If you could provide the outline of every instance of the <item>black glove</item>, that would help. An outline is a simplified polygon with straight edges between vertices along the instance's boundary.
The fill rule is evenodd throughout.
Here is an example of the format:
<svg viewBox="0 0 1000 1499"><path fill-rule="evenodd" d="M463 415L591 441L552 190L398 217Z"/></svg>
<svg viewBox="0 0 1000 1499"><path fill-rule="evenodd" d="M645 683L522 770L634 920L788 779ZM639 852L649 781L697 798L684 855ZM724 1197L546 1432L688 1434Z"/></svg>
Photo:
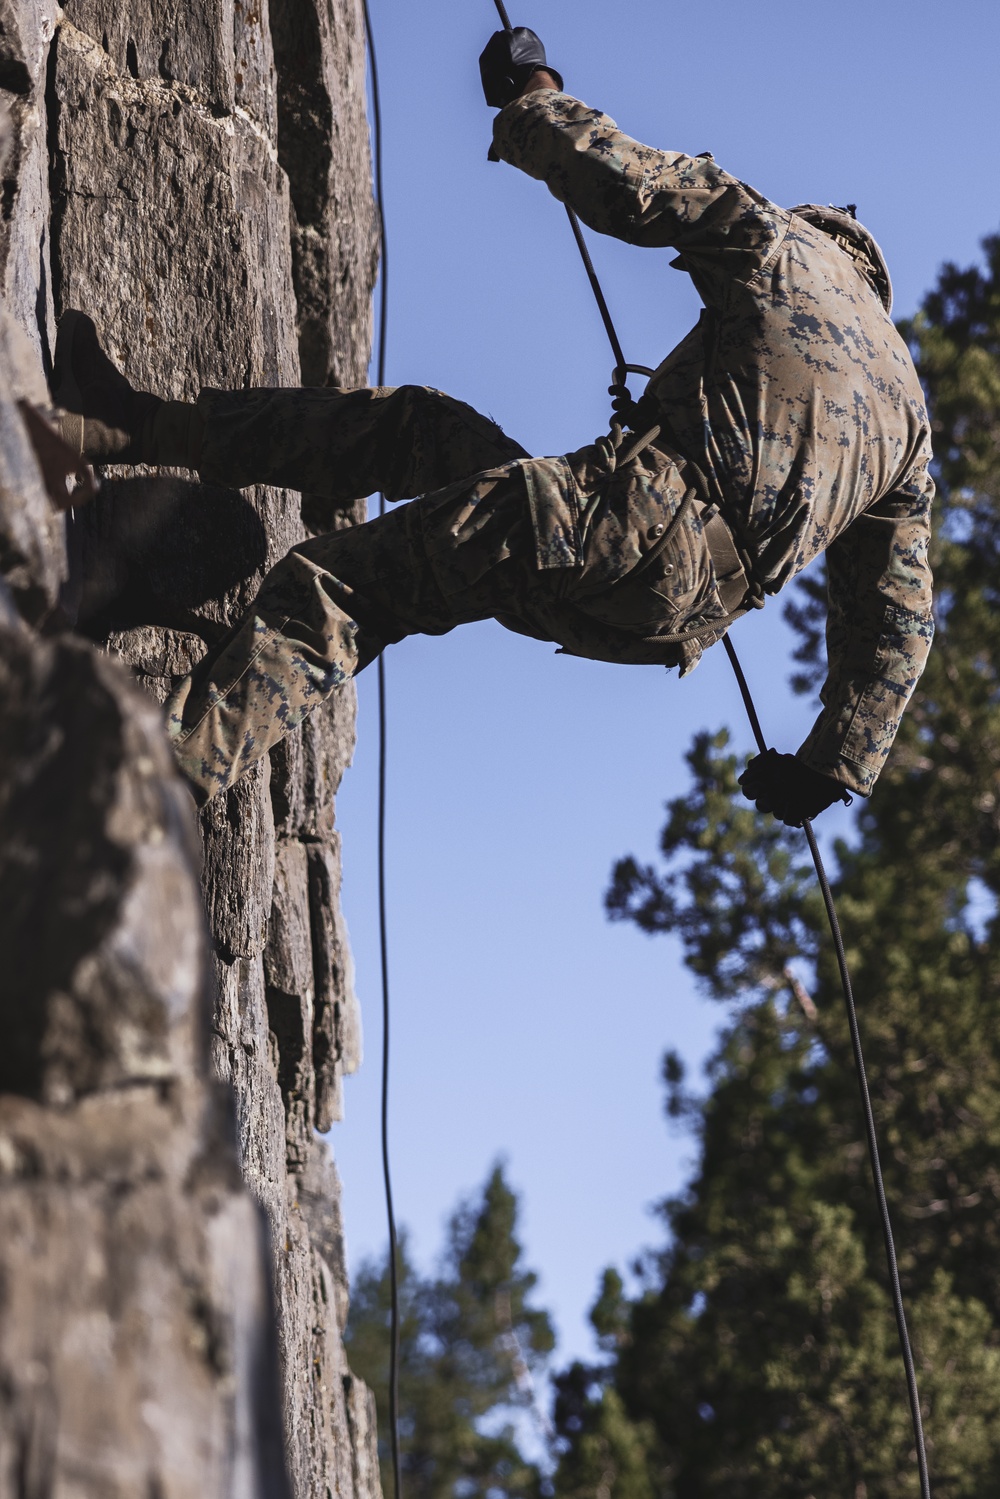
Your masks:
<svg viewBox="0 0 1000 1499"><path fill-rule="evenodd" d="M771 813L788 826L801 827L804 819L812 819L838 800L850 804L852 799L846 788L831 778L813 770L795 756L770 749L751 759L739 780L744 796L755 803L758 811Z"/></svg>
<svg viewBox="0 0 1000 1499"><path fill-rule="evenodd" d="M482 83L487 105L496 108L503 107L519 95L533 72L541 68L551 71L562 88L562 78L547 62L544 46L537 35L527 27L517 27L510 32L500 31L493 34L479 59Z"/></svg>

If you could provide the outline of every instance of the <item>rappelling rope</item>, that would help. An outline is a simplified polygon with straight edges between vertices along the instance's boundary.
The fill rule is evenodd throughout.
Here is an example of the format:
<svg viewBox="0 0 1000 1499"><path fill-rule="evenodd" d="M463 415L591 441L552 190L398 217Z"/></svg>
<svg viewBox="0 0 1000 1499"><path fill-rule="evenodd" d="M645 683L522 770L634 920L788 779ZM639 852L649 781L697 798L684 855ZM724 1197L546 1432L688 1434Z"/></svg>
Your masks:
<svg viewBox="0 0 1000 1499"><path fill-rule="evenodd" d="M848 1019L852 1049L862 1103L871 1171L875 1190L889 1274L891 1294L906 1380L920 1482L921 1499L931 1499L931 1493L916 1372L907 1326L890 1214L884 1188L875 1124L849 970L835 905L822 857L809 819L803 820L803 827L816 871L834 943ZM626 372L652 373L642 367L628 365L576 214L567 204L567 213L616 361L612 394L621 393ZM728 634L723 634L723 641L735 674L758 749L763 755L768 748L743 670ZM647 434L637 445L633 442L619 460L623 465L653 438ZM503 0L493 0L503 25L507 32L513 31ZM612 432L620 445L621 433L613 421ZM724 628L733 620L722 621Z"/></svg>
<svg viewBox="0 0 1000 1499"><path fill-rule="evenodd" d="M389 1245L390 1297L389 1421L391 1456L394 1481L394 1499L402 1499L401 1458L399 1436L400 1311L399 1300L398 1245L393 1200L389 1145L390 1005L386 879L386 816L387 720L385 651L378 656L377 673L379 735L378 779L377 871L383 1031L381 1085L381 1150ZM381 249L377 382L380 388L385 385L388 314L388 255L383 183L382 121L377 57L367 0L362 0L372 91L375 196ZM385 496L379 493L379 516L385 514Z"/></svg>
<svg viewBox="0 0 1000 1499"><path fill-rule="evenodd" d="M626 360L602 287L591 258L578 217L570 205L564 204L565 210L599 310L615 359L612 387L610 393L624 404L628 402L628 394L625 382L628 373L633 372L650 376L654 372L650 367L629 364ZM504 30L508 32L514 31L503 1L494 0Z"/></svg>
<svg viewBox="0 0 1000 1499"><path fill-rule="evenodd" d="M906 1320L890 1215L884 1188L876 1132L851 981L833 896L811 822L806 818L803 825L831 929L846 1006L853 1053L865 1121L867 1143L890 1279L891 1292L906 1380L915 1441L922 1499L931 1495L916 1373ZM389 994L385 843L386 811L387 718L384 655L380 654L378 664L379 759L378 794L378 878L383 1017L381 1127L382 1158L389 1237L391 1301L389 1403L390 1438L396 1499L402 1499L398 1398L400 1333L397 1237L393 1204L388 1137L389 1064ZM388 302L387 247L383 189L381 112L377 60L367 0L362 0L372 80L376 199L381 239L380 315L377 365L379 386L385 383L386 343ZM566 212L616 361L611 394L621 394L627 372L652 373L645 367L628 365L575 211L566 204ZM723 640L738 683L758 749L764 754L767 746L749 688L732 641L725 635ZM651 433L630 444L620 461L628 462L657 434ZM493 0L505 30L513 30L502 0ZM384 496L380 496L380 515L385 511ZM622 442L619 427L615 447Z"/></svg>
<svg viewBox="0 0 1000 1499"><path fill-rule="evenodd" d="M893 1305L905 1373L915 1441L922 1499L930 1499L930 1488L917 1380L901 1289L891 1220L883 1182L875 1121L871 1101L850 974L833 896L815 835L809 819L803 819L803 826L821 890L835 949L848 1019L852 1048L864 1115L869 1158L876 1195L889 1275ZM723 639L748 715L755 740L762 755L768 749L745 676L731 640L726 634Z"/></svg>

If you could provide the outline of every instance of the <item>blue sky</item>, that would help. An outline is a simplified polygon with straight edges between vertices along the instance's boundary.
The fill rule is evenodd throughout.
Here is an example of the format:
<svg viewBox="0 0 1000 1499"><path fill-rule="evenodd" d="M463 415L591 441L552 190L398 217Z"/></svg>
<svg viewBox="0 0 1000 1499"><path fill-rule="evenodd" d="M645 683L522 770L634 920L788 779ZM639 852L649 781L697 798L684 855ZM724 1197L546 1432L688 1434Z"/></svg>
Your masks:
<svg viewBox="0 0 1000 1499"><path fill-rule="evenodd" d="M752 746L722 648L710 652L692 677L573 660L488 622L436 639L411 639L390 650L389 879L393 1005L392 1141L397 1210L421 1262L431 1264L455 1199L476 1189L498 1155L523 1199L522 1238L560 1332L559 1359L591 1351L585 1316L601 1269L662 1238L649 1204L680 1187L693 1164L693 1142L667 1131L658 1076L662 1051L673 1046L698 1070L724 1015L697 993L672 941L605 922L601 899L616 856L653 856L664 800L685 790L684 752L695 730L729 725L742 749ZM704 151L781 203L852 201L885 250L895 282L897 316L912 312L944 260L973 261L982 235L1000 228L999 7L992 1L875 0L759 7L714 0L690 8L639 0L534 0L511 18L538 30L569 91L612 114L630 134L673 150ZM486 159L492 116L479 93L477 56L496 23L491 1L371 0L382 80L391 275L388 382L435 384L489 413L533 452L559 454L606 431L610 353L561 209L541 185ZM351 1263L385 1245L378 1140L379 982L375 870L376 719L374 670L359 679L359 747L337 803L345 860L345 901L363 1010L366 1064L346 1085L346 1116L329 1137L343 1180ZM686 277L668 268L669 255L589 238L629 359L654 366L695 321L699 305ZM778 601L733 631L769 735L784 750L800 743L815 709L787 693L790 641ZM849 814L831 811L820 826L836 829Z"/></svg>

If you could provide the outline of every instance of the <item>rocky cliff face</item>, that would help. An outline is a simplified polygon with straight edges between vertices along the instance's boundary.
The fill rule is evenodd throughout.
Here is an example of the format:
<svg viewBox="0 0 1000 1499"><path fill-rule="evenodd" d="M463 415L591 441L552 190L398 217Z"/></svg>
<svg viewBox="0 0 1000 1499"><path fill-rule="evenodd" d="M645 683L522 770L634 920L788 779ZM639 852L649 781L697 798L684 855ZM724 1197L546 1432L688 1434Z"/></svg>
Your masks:
<svg viewBox="0 0 1000 1499"><path fill-rule="evenodd" d="M0 0L0 94L11 120L0 218L0 572L0 1146L0 1497L278 1495L376 1497L379 1490L371 1397L347 1370L341 1339L347 1296L336 1172L317 1134L339 1117L340 1080L358 1061L358 1022L338 897L341 864L332 802L353 745L353 694L343 691L235 789L196 818L169 762L156 701L249 602L265 569L304 533L300 495L200 486L191 474L107 474L99 499L64 522L47 496L18 400L43 401L56 317L70 305L88 310L135 383L165 396L193 398L200 386L361 382L367 362L376 249L365 118L363 32L357 0L234 0L72 0L62 12L46 0ZM358 520L306 498L306 514L330 528Z"/></svg>

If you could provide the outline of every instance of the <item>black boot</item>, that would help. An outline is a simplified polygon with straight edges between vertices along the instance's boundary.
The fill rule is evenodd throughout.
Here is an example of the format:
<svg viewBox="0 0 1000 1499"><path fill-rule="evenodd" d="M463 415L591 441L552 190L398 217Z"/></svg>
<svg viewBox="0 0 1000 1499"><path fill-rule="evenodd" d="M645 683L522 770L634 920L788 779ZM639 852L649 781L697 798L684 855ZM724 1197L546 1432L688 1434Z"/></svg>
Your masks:
<svg viewBox="0 0 1000 1499"><path fill-rule="evenodd" d="M87 462L133 464L149 462L156 414L166 403L152 394L135 390L101 347L94 322L80 311L67 311L59 322L52 381L52 397L63 413L61 424L64 438Z"/></svg>

